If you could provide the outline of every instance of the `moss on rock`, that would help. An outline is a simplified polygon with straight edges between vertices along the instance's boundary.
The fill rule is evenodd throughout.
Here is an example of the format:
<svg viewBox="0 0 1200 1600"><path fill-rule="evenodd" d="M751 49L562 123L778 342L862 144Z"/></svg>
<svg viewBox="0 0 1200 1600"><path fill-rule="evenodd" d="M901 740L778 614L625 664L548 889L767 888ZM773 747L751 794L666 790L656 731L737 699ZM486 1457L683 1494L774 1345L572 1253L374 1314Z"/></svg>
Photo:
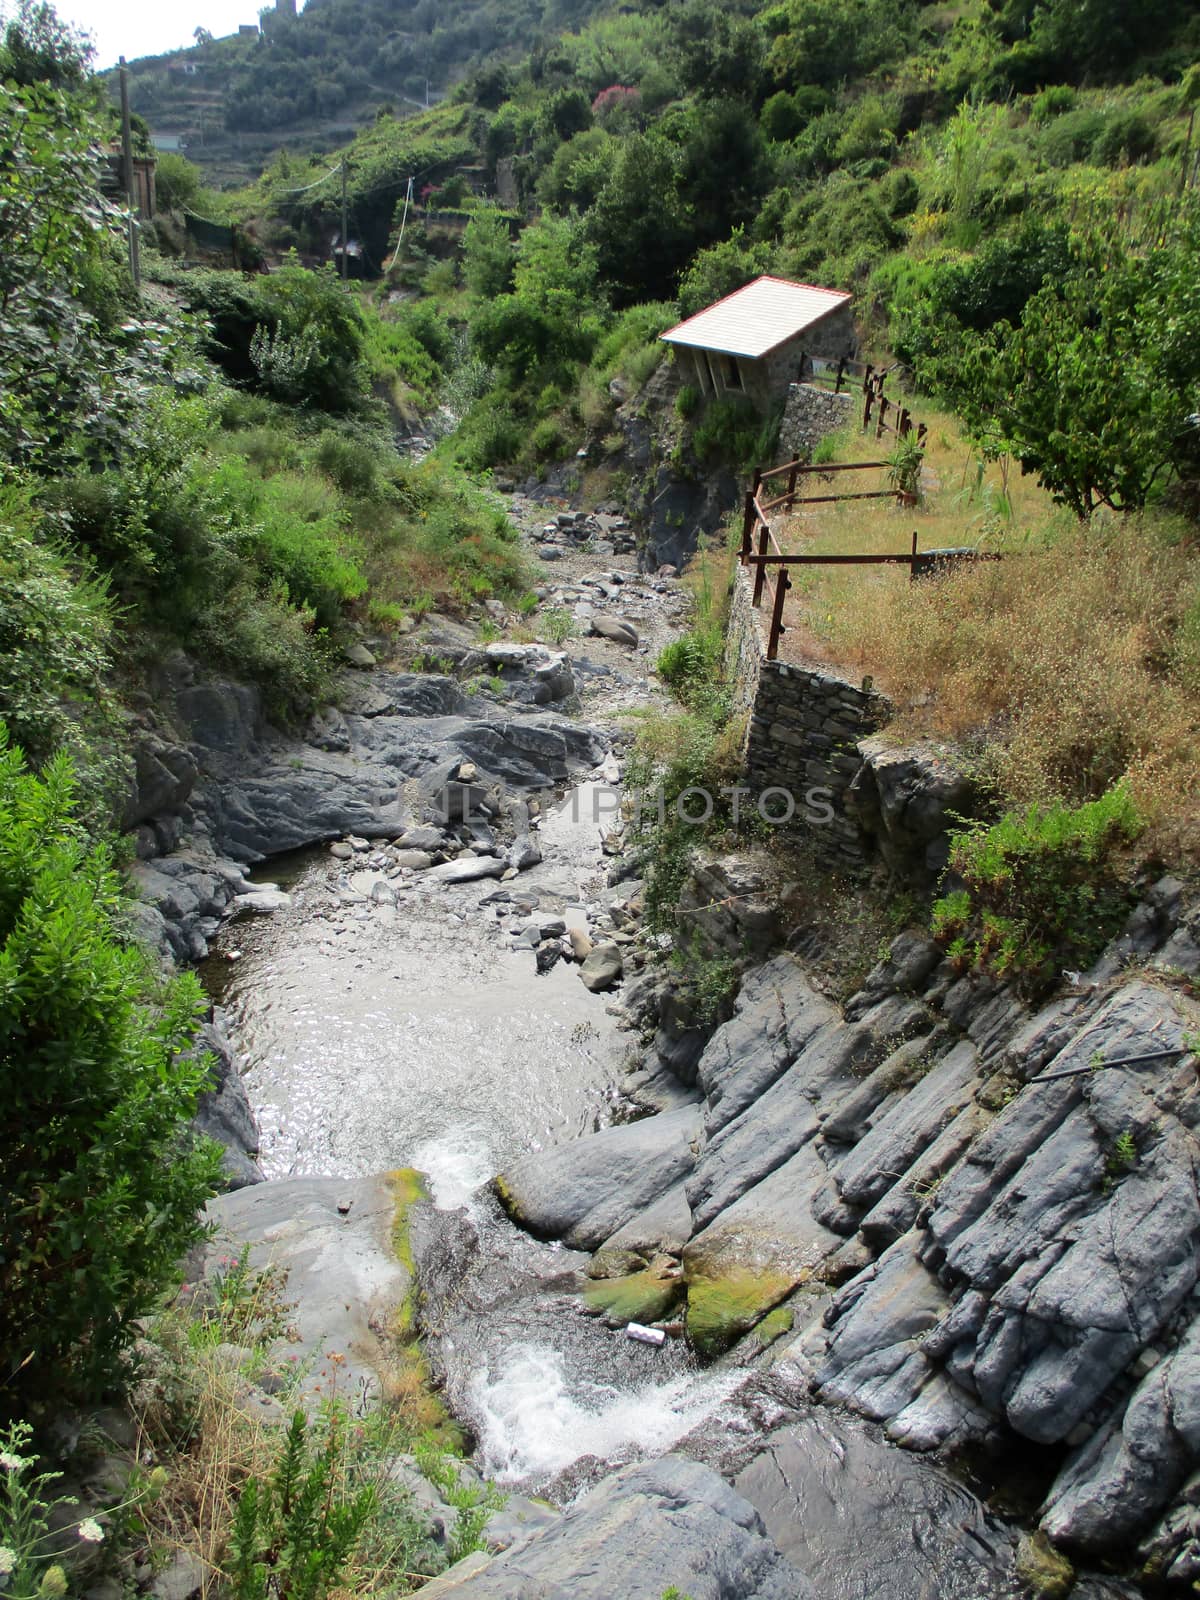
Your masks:
<svg viewBox="0 0 1200 1600"><path fill-rule="evenodd" d="M1075 1585L1075 1574L1071 1562L1052 1545L1043 1532L1021 1535L1016 1556L1016 1575L1034 1600L1065 1600Z"/></svg>
<svg viewBox="0 0 1200 1600"><path fill-rule="evenodd" d="M682 1295L683 1283L678 1269L651 1268L620 1277L589 1280L583 1288L583 1297L589 1309L602 1312L609 1326L621 1327L632 1321L644 1323L657 1321L666 1316Z"/></svg>
<svg viewBox="0 0 1200 1600"><path fill-rule="evenodd" d="M687 1332L694 1349L702 1358L711 1359L721 1354L752 1328L793 1289L796 1279L788 1273L731 1262L727 1265L715 1262L710 1265L691 1263L688 1274Z"/></svg>
<svg viewBox="0 0 1200 1600"><path fill-rule="evenodd" d="M762 1348L766 1348L776 1340L793 1329L794 1321L794 1312L788 1307L781 1306L768 1313L754 1329L754 1337Z"/></svg>
<svg viewBox="0 0 1200 1600"><path fill-rule="evenodd" d="M411 1241L411 1213L413 1206L430 1198L423 1174L411 1168L393 1170L385 1179L395 1202L391 1233L392 1251L408 1275L408 1288L392 1314L390 1326L392 1341L390 1369L383 1380L386 1402L404 1413L414 1428L443 1450L457 1455L465 1452L465 1436L435 1391L429 1368L416 1331L418 1290Z"/></svg>

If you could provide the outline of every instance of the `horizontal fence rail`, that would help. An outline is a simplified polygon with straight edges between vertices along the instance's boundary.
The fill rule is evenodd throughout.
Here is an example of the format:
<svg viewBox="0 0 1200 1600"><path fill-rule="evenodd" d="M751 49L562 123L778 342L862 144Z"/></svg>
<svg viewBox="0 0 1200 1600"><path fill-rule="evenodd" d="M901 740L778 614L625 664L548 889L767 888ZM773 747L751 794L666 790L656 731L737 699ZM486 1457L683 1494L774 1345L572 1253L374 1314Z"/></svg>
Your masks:
<svg viewBox="0 0 1200 1600"><path fill-rule="evenodd" d="M892 499L902 508L916 503L916 494L903 488L811 495L803 493L807 478L888 468L886 461L813 465L797 458L768 469L758 469L745 498L740 564L753 571L753 605L760 609L768 587L771 591L771 616L766 659L776 660L784 625L786 598L791 585L790 569L799 566L907 566L912 581L960 563L1001 559L998 553L965 548L938 549L918 552L918 531L912 531L910 550L896 553L785 554L772 527L771 513L791 511L799 506L868 499ZM901 407L894 426L877 415L877 425L904 438L914 430L911 415ZM884 373L879 375L879 389L868 391L867 426L872 403L888 405L880 390ZM772 498L763 498L764 486L786 478L786 490ZM928 432L923 424L916 427L916 444L922 449Z"/></svg>

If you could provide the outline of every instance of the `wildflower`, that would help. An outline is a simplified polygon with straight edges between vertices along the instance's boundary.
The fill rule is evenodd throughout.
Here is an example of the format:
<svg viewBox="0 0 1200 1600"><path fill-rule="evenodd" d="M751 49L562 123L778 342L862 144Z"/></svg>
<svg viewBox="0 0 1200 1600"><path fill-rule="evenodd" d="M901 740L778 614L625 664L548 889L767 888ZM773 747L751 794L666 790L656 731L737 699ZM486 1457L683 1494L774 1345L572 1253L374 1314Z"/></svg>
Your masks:
<svg viewBox="0 0 1200 1600"><path fill-rule="evenodd" d="M68 1585L66 1575L62 1567L57 1564L48 1568L43 1575L39 1587L39 1597L44 1597L44 1600L64 1600L68 1593Z"/></svg>
<svg viewBox="0 0 1200 1600"><path fill-rule="evenodd" d="M16 1563L16 1552L10 1547L0 1545L0 1576L12 1574Z"/></svg>
<svg viewBox="0 0 1200 1600"><path fill-rule="evenodd" d="M26 1463L26 1459L11 1451L1 1451L0 1456L0 1466L10 1472L19 1471Z"/></svg>
<svg viewBox="0 0 1200 1600"><path fill-rule="evenodd" d="M102 1542L104 1535L104 1530L95 1518L87 1517L80 1522L77 1529L78 1536L83 1540L89 1543L97 1543Z"/></svg>

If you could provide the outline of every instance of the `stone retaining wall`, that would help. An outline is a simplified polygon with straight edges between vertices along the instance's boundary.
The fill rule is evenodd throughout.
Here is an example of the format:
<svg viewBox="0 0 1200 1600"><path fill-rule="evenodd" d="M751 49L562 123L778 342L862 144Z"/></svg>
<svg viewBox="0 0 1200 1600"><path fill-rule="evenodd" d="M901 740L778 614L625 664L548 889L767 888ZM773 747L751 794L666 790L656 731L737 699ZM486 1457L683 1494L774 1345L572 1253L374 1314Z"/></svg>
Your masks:
<svg viewBox="0 0 1200 1600"><path fill-rule="evenodd" d="M747 718L743 781L756 796L769 787L790 790L797 810L791 826L805 830L822 860L851 867L863 866L873 851L860 827L851 790L865 763L857 743L887 722L892 710L887 698L822 669L766 659L765 615L751 605L752 580L747 569L739 567L735 575L727 642L727 662L734 685L734 710ZM770 810L785 810L784 801L771 799Z"/></svg>
<svg viewBox="0 0 1200 1600"><path fill-rule="evenodd" d="M779 443L780 457L785 460L797 457L808 460L821 439L852 424L859 408L858 397L850 393L837 393L808 384L794 383L789 386L784 417L781 426Z"/></svg>

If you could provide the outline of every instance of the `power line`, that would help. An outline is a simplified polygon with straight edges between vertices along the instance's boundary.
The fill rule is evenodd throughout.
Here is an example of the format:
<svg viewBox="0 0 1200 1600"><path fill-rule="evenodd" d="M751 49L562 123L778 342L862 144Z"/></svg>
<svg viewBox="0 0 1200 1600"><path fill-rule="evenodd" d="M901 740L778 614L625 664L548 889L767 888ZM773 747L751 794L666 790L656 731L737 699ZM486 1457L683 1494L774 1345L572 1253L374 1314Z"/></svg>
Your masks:
<svg viewBox="0 0 1200 1600"><path fill-rule="evenodd" d="M410 177L407 181L407 187L397 246L387 271L391 271L394 267L399 254L403 239L406 220L411 199L413 194L414 178Z"/></svg>
<svg viewBox="0 0 1200 1600"><path fill-rule="evenodd" d="M335 173L341 170L343 163L339 161L334 167L313 182L302 187L280 191L282 195L296 195L305 193L322 183Z"/></svg>

